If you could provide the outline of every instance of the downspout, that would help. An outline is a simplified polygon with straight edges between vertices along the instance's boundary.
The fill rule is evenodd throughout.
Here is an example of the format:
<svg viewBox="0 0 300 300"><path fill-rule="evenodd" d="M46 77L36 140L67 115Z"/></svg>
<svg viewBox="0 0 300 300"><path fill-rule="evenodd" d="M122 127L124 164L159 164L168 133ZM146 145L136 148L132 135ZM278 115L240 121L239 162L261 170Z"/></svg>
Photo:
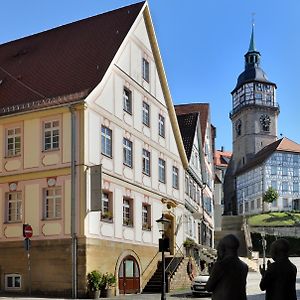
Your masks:
<svg viewBox="0 0 300 300"><path fill-rule="evenodd" d="M76 216L76 114L76 110L74 106L70 106L71 120L71 234L72 256L72 298L75 299L77 298L77 247Z"/></svg>

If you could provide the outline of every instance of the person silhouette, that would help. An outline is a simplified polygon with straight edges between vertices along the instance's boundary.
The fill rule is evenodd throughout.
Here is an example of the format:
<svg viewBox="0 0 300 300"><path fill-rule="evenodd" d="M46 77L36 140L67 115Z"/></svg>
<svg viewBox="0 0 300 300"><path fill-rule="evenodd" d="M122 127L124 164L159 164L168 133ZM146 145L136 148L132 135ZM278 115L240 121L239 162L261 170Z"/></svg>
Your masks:
<svg viewBox="0 0 300 300"><path fill-rule="evenodd" d="M297 269L295 265L290 261L288 257L289 249L289 243L285 238L281 238L274 241L271 245L271 256L274 262L268 264L267 270L260 266L260 272L262 276L260 283L261 290L266 291L265 298L267 300L297 300L296 291L296 283Z"/></svg>
<svg viewBox="0 0 300 300"><path fill-rule="evenodd" d="M212 300L247 300L246 291L246 280L248 272L248 266L243 262L239 259L238 255L239 241L236 236L230 234L221 239L217 248L217 260L214 264L211 271L210 276L206 285L206 290L212 293Z"/></svg>

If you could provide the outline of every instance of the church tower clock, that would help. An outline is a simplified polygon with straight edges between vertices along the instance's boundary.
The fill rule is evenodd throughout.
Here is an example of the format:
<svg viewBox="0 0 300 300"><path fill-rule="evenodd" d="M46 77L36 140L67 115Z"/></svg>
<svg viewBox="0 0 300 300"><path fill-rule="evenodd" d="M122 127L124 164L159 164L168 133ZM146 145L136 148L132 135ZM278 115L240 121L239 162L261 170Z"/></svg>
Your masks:
<svg viewBox="0 0 300 300"><path fill-rule="evenodd" d="M232 92L232 110L230 113L230 118L232 122L233 149L232 166L234 172L250 161L253 156L264 147L277 139L277 120L279 112L279 107L276 101L276 84L269 81L265 73L260 66L260 53L256 50L254 38L254 26L253 24L248 53L245 54L245 70L239 75L236 86Z"/></svg>

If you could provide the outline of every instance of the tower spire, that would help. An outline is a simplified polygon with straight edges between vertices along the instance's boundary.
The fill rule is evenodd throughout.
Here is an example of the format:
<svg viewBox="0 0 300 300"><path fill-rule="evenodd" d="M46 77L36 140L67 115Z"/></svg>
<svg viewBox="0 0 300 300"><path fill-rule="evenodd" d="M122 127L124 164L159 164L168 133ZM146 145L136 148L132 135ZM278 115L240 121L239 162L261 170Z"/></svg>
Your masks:
<svg viewBox="0 0 300 300"><path fill-rule="evenodd" d="M248 52L255 52L257 51L255 45L254 32L255 22L254 17L255 13L252 13L252 28L251 37L250 41L249 48Z"/></svg>

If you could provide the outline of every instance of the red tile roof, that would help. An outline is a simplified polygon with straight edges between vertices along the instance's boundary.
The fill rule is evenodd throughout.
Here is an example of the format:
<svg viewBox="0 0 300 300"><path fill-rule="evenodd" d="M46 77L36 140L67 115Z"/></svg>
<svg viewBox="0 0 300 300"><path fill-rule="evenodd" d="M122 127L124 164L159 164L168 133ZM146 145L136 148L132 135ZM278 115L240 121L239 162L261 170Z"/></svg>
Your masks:
<svg viewBox="0 0 300 300"><path fill-rule="evenodd" d="M231 158L233 152L225 151L216 150L214 156L214 162L215 166L226 167L227 167Z"/></svg>
<svg viewBox="0 0 300 300"><path fill-rule="evenodd" d="M202 145L204 145L205 137L207 126L209 114L209 104L207 103L192 103L188 104L175 105L175 110L177 115L190 113L195 112L201 113L200 114L200 121L202 140Z"/></svg>
<svg viewBox="0 0 300 300"><path fill-rule="evenodd" d="M144 1L132 5L56 28L0 45L0 115L9 112L3 108L29 103L24 109L29 109L29 104L36 100L42 106L42 99L47 106L45 99L50 98L64 99L63 101L69 101L78 95L82 97L94 88L102 79L120 46L144 5ZM65 95L73 95L68 97Z"/></svg>
<svg viewBox="0 0 300 300"><path fill-rule="evenodd" d="M278 151L281 152L285 152L300 153L300 145L293 141L289 139L284 137L284 138L278 140L266 146L255 155L252 160L235 173L240 174L241 174L248 170L257 166L269 158L273 153Z"/></svg>

